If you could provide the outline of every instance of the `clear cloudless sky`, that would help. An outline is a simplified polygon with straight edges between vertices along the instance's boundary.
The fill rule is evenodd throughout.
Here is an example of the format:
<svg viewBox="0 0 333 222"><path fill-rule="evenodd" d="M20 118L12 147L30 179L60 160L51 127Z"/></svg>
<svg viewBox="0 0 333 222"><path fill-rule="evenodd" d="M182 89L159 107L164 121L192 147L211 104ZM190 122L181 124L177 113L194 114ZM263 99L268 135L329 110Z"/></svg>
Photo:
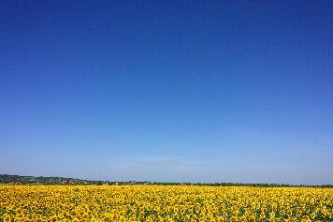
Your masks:
<svg viewBox="0 0 333 222"><path fill-rule="evenodd" d="M0 173L42 176L58 176L119 181L134 180L189 182L230 182L316 184L333 184L333 0L311 0L247 1L243 0L179 1L150 0L146 1L122 0L98 1L59 1L47 0L21 1L1 0L0 5Z"/></svg>

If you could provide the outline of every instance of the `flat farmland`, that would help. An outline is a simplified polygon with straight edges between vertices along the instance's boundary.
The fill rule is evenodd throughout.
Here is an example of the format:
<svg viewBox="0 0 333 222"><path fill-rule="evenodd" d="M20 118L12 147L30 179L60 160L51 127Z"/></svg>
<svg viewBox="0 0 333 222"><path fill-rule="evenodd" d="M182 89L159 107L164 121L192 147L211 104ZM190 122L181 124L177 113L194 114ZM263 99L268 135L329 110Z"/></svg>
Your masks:
<svg viewBox="0 0 333 222"><path fill-rule="evenodd" d="M105 222L119 221L225 221L333 221L333 188L280 187L253 187L231 186L196 186L181 185L171 186L149 185L107 185L103 186L91 185L0 185L0 221L29 221L33 222L52 221L74 221L78 222L95 221Z"/></svg>

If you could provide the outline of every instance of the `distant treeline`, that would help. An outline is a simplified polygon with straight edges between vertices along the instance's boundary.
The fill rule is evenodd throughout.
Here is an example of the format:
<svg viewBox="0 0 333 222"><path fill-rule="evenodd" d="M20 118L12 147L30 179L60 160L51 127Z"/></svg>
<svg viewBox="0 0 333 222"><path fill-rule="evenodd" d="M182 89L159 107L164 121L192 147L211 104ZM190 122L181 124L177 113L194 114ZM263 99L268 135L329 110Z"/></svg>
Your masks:
<svg viewBox="0 0 333 222"><path fill-rule="evenodd" d="M12 175L4 174L0 174L0 183L6 184L10 183L15 184L85 184L89 182L88 180L84 180L71 178L55 177L45 177L39 176L41 177L29 176Z"/></svg>
<svg viewBox="0 0 333 222"><path fill-rule="evenodd" d="M113 181L87 180L71 178L57 177L47 177L39 176L41 177L29 176L25 176L4 174L0 174L0 184L32 184L55 185L67 184L78 185L94 185L92 184L99 185L188 185L211 186L240 186L263 187L312 187L329 188L333 188L333 184L323 185L302 185L284 184L254 183L233 183L229 182L213 183L188 183L166 182L160 182L138 181L119 181L121 182Z"/></svg>

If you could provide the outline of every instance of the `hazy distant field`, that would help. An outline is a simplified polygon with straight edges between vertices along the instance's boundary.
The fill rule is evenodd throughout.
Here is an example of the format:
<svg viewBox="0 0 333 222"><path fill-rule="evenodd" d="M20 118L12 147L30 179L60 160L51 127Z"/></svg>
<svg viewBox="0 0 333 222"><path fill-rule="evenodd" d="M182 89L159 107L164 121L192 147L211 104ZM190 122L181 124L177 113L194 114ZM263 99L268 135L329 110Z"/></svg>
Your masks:
<svg viewBox="0 0 333 222"><path fill-rule="evenodd" d="M67 185L45 186L31 186L1 185L0 190L0 221L78 221L82 222L87 221L303 221L333 221L333 188L266 188L244 187L220 187L198 186L79 186Z"/></svg>

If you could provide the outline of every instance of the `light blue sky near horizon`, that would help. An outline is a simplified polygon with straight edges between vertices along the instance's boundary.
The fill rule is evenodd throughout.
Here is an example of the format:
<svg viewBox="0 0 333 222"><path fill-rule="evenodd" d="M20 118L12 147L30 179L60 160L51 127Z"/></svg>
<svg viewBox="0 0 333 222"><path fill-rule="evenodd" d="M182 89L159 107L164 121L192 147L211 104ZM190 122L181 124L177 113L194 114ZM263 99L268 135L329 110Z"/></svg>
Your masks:
<svg viewBox="0 0 333 222"><path fill-rule="evenodd" d="M87 1L0 1L0 173L42 176L57 176L109 180L140 180L174 182L230 182L316 184L333 184L333 50L333 3L328 1Z"/></svg>

